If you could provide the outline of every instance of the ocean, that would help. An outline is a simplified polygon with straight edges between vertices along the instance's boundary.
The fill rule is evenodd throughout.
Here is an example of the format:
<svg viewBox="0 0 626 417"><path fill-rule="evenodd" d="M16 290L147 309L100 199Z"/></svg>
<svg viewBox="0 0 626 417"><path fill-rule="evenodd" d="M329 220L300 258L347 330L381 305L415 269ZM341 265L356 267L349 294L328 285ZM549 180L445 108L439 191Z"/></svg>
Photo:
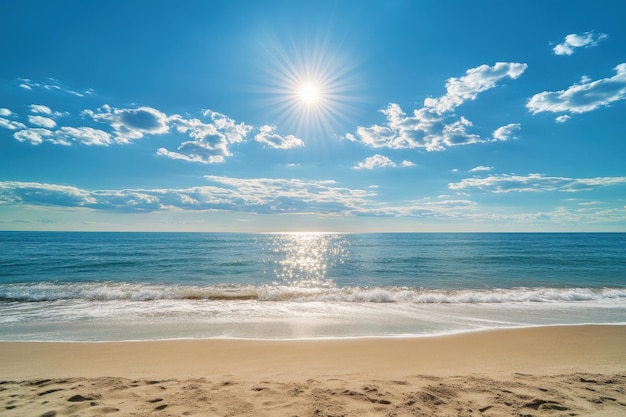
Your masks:
<svg viewBox="0 0 626 417"><path fill-rule="evenodd" d="M0 341L105 341L230 338L255 339L293 339L383 337L419 337L498 328L590 324L626 324L626 233L392 233L368 234L296 233L286 234L31 232L0 232Z"/></svg>

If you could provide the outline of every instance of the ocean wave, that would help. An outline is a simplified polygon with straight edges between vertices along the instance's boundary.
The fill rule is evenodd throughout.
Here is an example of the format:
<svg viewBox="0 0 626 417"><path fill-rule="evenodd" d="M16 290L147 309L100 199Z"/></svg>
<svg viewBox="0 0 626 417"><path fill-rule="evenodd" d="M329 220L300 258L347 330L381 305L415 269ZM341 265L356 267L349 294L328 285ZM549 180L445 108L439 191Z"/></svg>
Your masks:
<svg viewBox="0 0 626 417"><path fill-rule="evenodd" d="M626 300L626 288L552 288L540 287L534 288L520 287L508 289L497 288L487 289L463 289L453 290L395 287L373 287L307 288L271 285L263 286L217 286L201 287L137 284L108 282L102 283L63 283L42 282L30 284L10 284L0 285L0 302L37 302L71 300L102 301L124 300L134 301L175 300L207 301L311 302L446 304L477 304L522 303L615 301Z"/></svg>

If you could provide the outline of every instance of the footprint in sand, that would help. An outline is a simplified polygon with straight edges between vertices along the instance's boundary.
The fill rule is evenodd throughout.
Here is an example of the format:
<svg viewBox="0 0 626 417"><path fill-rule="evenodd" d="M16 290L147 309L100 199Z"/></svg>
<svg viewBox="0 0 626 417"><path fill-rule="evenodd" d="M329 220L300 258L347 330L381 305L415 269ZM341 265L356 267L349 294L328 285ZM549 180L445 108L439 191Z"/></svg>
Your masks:
<svg viewBox="0 0 626 417"><path fill-rule="evenodd" d="M163 398L156 398L152 399L146 401L149 403L153 403L151 404L157 403L163 401ZM161 405L156 406L154 410L159 411L163 410L169 406L166 404L161 404Z"/></svg>
<svg viewBox="0 0 626 417"><path fill-rule="evenodd" d="M120 409L113 407L102 407L102 408L95 410L100 413L105 414L115 413L120 411Z"/></svg>
<svg viewBox="0 0 626 417"><path fill-rule="evenodd" d="M102 396L98 394L90 394L86 396L85 396L78 394L73 396L68 399L69 402L75 402L92 401L97 400L102 398Z"/></svg>

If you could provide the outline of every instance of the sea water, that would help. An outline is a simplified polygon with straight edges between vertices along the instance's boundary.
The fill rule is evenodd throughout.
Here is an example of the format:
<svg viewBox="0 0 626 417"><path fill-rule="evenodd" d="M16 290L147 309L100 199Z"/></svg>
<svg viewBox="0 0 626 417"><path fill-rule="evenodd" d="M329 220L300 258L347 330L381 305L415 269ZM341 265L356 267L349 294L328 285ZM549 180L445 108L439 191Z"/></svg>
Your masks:
<svg viewBox="0 0 626 417"><path fill-rule="evenodd" d="M256 234L200 233L118 233L0 232L0 340L95 341L122 340L153 340L187 338L241 338L268 339L425 336L487 329L591 323L626 324L626 233L433 233L334 234L328 233Z"/></svg>

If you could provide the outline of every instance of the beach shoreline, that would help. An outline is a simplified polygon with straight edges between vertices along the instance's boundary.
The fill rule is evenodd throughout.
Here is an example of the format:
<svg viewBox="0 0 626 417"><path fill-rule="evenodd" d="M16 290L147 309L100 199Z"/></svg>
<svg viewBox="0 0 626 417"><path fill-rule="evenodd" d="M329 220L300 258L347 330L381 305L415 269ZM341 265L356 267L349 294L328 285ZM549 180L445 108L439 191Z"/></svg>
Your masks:
<svg viewBox="0 0 626 417"><path fill-rule="evenodd" d="M237 415L297 416L312 415L428 415L432 413L458 413L454 415L523 415L558 415L623 415L626 409L626 325L582 325L493 330L432 337L313 340L189 340L81 343L61 342L0 342L1 389L12 396L4 395L6 415L58 415L80 408L80 415L114 414L125 415L144 415L159 410L162 415ZM190 399L190 390L199 395Z"/></svg>

